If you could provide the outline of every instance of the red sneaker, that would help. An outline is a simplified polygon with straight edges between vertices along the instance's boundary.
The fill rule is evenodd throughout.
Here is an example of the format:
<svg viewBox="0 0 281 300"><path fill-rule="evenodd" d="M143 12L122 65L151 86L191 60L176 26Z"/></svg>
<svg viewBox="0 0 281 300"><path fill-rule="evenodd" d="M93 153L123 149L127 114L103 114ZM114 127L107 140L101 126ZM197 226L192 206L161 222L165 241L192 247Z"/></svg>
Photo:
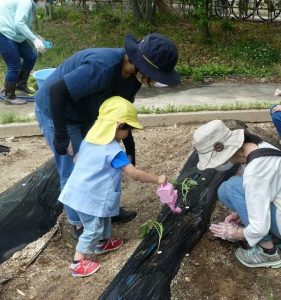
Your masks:
<svg viewBox="0 0 281 300"><path fill-rule="evenodd" d="M116 250L121 247L124 243L123 240L119 239L109 239L101 245L97 246L97 249L95 250L95 254L103 254L112 251Z"/></svg>
<svg viewBox="0 0 281 300"><path fill-rule="evenodd" d="M70 266L70 270L72 274L73 277L84 277L89 276L96 272L100 267L100 265L98 262L82 259L84 260L82 260L75 264L71 264Z"/></svg>

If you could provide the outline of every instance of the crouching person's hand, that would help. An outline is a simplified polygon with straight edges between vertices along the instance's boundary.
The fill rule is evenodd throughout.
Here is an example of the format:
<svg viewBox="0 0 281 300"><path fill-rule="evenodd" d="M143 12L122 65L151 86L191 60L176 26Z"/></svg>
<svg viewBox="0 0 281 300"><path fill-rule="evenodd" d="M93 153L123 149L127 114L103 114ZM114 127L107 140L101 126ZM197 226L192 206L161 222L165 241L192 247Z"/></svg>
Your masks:
<svg viewBox="0 0 281 300"><path fill-rule="evenodd" d="M219 223L217 224L211 224L210 228L209 228L211 232L214 236L225 240L231 241L244 240L243 227L236 225L238 224L230 223Z"/></svg>
<svg viewBox="0 0 281 300"><path fill-rule="evenodd" d="M225 218L224 223L234 223L239 224L241 222L240 218L238 214L234 212L233 212Z"/></svg>

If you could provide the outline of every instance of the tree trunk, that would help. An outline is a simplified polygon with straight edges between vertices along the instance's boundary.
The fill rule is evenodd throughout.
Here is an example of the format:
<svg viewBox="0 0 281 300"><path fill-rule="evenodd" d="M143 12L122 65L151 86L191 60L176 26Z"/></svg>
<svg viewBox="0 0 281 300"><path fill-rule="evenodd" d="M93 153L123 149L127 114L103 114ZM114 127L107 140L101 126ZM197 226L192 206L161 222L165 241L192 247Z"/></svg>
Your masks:
<svg viewBox="0 0 281 300"><path fill-rule="evenodd" d="M155 0L155 2L160 12L161 12L173 15L179 17L177 18L181 18L181 16L177 10L172 7L167 0Z"/></svg>
<svg viewBox="0 0 281 300"><path fill-rule="evenodd" d="M145 17L145 21L151 24L152 24L153 20L153 0L146 0L146 4Z"/></svg>
<svg viewBox="0 0 281 300"><path fill-rule="evenodd" d="M203 22L202 29L202 33L204 37L204 41L207 43L211 42L210 41L210 37L209 20L209 0L205 0L204 4L205 14L205 22Z"/></svg>
<svg viewBox="0 0 281 300"><path fill-rule="evenodd" d="M141 22L144 19L140 8L138 4L138 1L136 0L130 0L132 8L133 13L133 17L137 23Z"/></svg>
<svg viewBox="0 0 281 300"><path fill-rule="evenodd" d="M54 14L53 7L53 3L47 2L45 5L45 18L52 19L53 19Z"/></svg>

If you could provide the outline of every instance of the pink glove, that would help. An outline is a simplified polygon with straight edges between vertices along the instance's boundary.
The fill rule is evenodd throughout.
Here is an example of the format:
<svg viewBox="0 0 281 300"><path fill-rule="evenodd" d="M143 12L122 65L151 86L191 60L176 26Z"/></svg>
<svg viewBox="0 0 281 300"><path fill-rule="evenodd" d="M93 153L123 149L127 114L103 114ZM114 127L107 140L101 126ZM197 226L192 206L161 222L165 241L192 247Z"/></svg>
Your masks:
<svg viewBox="0 0 281 300"><path fill-rule="evenodd" d="M209 228L212 234L216 237L226 240L231 241L235 241L243 239L243 233L241 233L241 232L243 228L233 223L221 223L223 222L216 224L211 224L210 228Z"/></svg>

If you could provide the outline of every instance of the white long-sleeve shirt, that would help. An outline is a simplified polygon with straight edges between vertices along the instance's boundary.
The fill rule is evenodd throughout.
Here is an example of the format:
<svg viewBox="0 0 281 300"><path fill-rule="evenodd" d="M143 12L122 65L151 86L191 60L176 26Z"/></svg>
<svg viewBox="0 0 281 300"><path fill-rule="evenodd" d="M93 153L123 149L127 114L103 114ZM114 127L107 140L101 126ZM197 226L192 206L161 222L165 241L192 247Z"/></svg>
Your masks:
<svg viewBox="0 0 281 300"><path fill-rule="evenodd" d="M249 225L244 230L244 235L250 246L256 245L269 231L271 223L271 215L270 206L273 201L278 198L281 199L281 156L269 156L267 157L260 157L253 160L246 166L243 176L243 184L245 191L246 204L248 213ZM277 226L281 232L281 213L280 209L277 209ZM265 142L263 142L258 145L261 148L277 148Z"/></svg>
<svg viewBox="0 0 281 300"><path fill-rule="evenodd" d="M36 6L33 0L0 0L0 32L8 38L16 42L22 42L27 39L33 41L37 38L31 30L33 16Z"/></svg>

